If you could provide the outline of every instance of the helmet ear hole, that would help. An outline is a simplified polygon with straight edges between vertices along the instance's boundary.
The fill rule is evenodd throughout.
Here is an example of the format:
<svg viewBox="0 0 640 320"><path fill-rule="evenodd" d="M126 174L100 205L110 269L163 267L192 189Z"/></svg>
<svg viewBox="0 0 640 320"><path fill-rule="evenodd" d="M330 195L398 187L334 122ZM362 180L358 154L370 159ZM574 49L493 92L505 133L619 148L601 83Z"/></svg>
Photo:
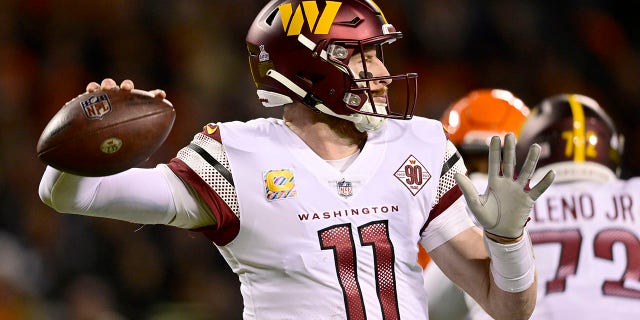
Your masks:
<svg viewBox="0 0 640 320"><path fill-rule="evenodd" d="M302 72L297 72L295 75L297 79L303 82L304 82L305 86L303 87L311 87L315 81L311 80L313 79L307 76Z"/></svg>

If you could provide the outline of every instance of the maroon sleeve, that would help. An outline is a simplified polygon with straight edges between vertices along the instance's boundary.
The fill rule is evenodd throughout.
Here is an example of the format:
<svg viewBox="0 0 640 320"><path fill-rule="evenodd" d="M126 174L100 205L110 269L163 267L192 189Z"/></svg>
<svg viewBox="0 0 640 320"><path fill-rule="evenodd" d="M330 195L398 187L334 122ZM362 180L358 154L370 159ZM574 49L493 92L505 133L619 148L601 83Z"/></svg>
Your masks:
<svg viewBox="0 0 640 320"><path fill-rule="evenodd" d="M457 199L461 197L462 195L461 189L456 185L456 186L452 188L448 191L442 196L437 204L433 207L425 224L421 229L421 233L424 231L431 221L437 217L454 203Z"/></svg>
<svg viewBox="0 0 640 320"><path fill-rule="evenodd" d="M223 246L227 244L235 238L239 231L239 219L224 201L202 178L180 159L174 158L168 163L168 167L189 186L193 189L209 208L216 222L216 225L194 229L192 230L202 233L213 242L217 245Z"/></svg>
<svg viewBox="0 0 640 320"><path fill-rule="evenodd" d="M456 173L467 174L467 170L460 154L455 147L450 141L447 141L447 150L445 153L445 157L438 182L437 197L437 203L432 208L428 218L424 226L422 227L421 232L425 230L431 221L441 214L462 196L462 192L456 182L454 177Z"/></svg>

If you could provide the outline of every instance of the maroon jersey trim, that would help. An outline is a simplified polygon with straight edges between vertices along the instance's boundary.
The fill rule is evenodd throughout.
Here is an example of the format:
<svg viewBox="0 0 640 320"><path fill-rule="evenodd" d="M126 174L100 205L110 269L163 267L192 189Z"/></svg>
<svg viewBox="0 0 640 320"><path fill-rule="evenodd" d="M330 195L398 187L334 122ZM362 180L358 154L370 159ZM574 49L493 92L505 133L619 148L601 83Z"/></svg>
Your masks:
<svg viewBox="0 0 640 320"><path fill-rule="evenodd" d="M430 222L441 214L453 204L457 200L462 196L462 191L457 184L448 191L440 198L438 203L432 208L428 218L426 222L422 228L420 232L422 233L427 227Z"/></svg>
<svg viewBox="0 0 640 320"><path fill-rule="evenodd" d="M187 184L194 189L201 198L211 210L212 214L216 221L216 225L197 228L192 230L203 234L209 239L217 245L223 246L229 243L238 235L240 227L239 219L219 195L195 172L185 163L178 158L174 158L167 164L170 169Z"/></svg>

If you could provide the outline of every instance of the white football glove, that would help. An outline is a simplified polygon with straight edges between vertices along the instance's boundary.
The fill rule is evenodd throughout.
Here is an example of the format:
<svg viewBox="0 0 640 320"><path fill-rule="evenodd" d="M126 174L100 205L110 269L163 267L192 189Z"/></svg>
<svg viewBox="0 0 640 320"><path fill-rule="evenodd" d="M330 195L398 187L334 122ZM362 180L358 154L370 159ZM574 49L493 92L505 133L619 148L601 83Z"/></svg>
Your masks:
<svg viewBox="0 0 640 320"><path fill-rule="evenodd" d="M555 177L555 171L549 171L538 184L530 189L526 188L535 169L540 152L540 146L534 143L529 149L527 157L520 173L516 179L514 175L515 159L515 135L510 133L505 136L504 149L504 160L501 159L501 144L499 135L492 137L490 144L488 171L488 184L484 194L480 195L469 178L463 174L457 173L455 179L464 195L469 208L486 232L505 238L516 239L522 235L534 202L551 184Z"/></svg>

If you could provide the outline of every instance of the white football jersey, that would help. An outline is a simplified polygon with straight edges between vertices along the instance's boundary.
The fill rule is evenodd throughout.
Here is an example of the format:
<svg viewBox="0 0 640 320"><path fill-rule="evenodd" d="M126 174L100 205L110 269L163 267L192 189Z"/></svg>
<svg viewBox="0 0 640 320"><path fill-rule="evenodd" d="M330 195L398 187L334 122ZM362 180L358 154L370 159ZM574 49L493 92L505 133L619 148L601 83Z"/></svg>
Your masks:
<svg viewBox="0 0 640 320"><path fill-rule="evenodd" d="M420 266L417 259L419 240L429 251L472 225L465 210L464 200L453 179L453 172L467 172L454 146L447 141L439 121L415 117L409 121L387 121L385 127L369 134L367 142L354 162L342 173L316 154L279 119L260 119L244 122L210 124L169 163L169 167L198 194L208 207L218 223L200 230L214 242L232 269L239 277L245 306L244 317L250 319L427 319L427 306Z"/></svg>
<svg viewBox="0 0 640 320"><path fill-rule="evenodd" d="M604 182L583 181L552 184L535 203L527 227L533 243L538 278L537 303L531 319L549 320L560 319L636 319L640 313L640 177L626 181L620 180ZM479 320L492 319L478 304L466 295L470 319ZM483 192L482 181L478 180L475 184L479 192Z"/></svg>
<svg viewBox="0 0 640 320"><path fill-rule="evenodd" d="M607 182L581 182L554 184L536 201L528 227L534 247L538 277L538 294L537 303L532 319L637 319L640 313L640 178L627 181L618 180Z"/></svg>

